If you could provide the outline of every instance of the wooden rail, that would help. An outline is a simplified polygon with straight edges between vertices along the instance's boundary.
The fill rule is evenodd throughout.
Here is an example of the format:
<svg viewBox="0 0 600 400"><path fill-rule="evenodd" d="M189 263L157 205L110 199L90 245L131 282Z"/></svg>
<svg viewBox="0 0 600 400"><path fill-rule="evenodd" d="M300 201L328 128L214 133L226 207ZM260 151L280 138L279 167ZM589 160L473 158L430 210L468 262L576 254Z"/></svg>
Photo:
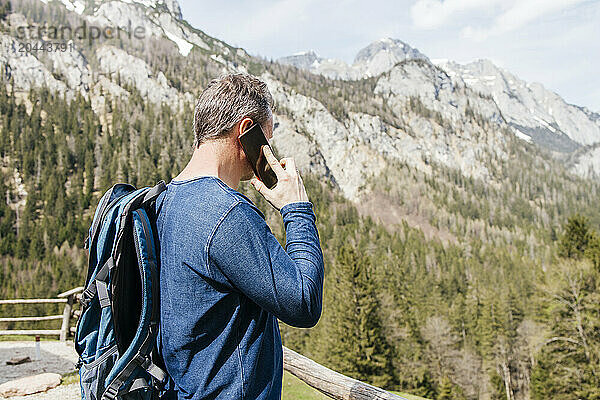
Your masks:
<svg viewBox="0 0 600 400"><path fill-rule="evenodd" d="M336 372L319 364L314 361L295 352L283 346L283 368L310 386L333 399L340 400L408 400L405 398L394 394Z"/></svg>
<svg viewBox="0 0 600 400"><path fill-rule="evenodd" d="M63 315L57 315L26 317L12 317L0 318L0 323L7 322L29 322L55 320L62 320L61 329L57 330L0 330L0 335L50 335L48 336L58 335L61 341L66 341L72 331L70 324L71 319L74 315L73 306L79 295L85 289L82 287L78 287L60 294L56 298L50 299L20 299L0 300L0 304L43 304L64 303Z"/></svg>
<svg viewBox="0 0 600 400"><path fill-rule="evenodd" d="M344 375L327 368L283 346L283 368L310 386L335 400L408 400L402 397ZM79 317L80 310L73 310L73 305L84 288L79 287L60 294L54 299L28 299L0 300L0 304L31 304L64 303L65 305L62 315L54 315L34 317L14 317L0 318L0 322L25 322L55 320L63 319L61 329L57 330L0 330L0 335L58 335L62 341L66 341L69 335L75 332L75 327L70 327L70 321L72 317Z"/></svg>

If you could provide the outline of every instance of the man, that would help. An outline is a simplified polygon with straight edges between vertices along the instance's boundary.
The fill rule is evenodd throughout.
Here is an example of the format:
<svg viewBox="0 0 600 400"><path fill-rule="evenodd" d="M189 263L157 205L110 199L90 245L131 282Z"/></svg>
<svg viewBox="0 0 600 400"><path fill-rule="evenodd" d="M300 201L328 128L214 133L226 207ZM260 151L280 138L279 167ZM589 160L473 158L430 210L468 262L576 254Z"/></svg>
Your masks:
<svg viewBox="0 0 600 400"><path fill-rule="evenodd" d="M167 189L157 200L157 226L160 243L161 327L158 341L169 377L165 399L280 399L282 378L282 345L277 319L296 327L313 327L321 316L324 265L313 209L292 158L277 160L268 149L264 154L277 176L277 185L270 189L257 180L237 138L255 123L260 123L268 140L273 136L272 98L265 83L249 74L230 74L211 81L199 97L194 112L195 150L187 166L167 185ZM281 213L286 232L286 250L282 248L270 230L261 211L245 196L236 190L240 181L249 179L256 190Z"/></svg>

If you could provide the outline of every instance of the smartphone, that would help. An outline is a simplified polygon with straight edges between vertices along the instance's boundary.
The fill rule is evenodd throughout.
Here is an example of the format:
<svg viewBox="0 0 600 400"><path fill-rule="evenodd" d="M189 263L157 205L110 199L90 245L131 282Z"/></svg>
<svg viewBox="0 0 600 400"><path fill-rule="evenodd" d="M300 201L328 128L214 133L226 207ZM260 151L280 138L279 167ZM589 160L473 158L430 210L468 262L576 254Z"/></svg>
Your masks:
<svg viewBox="0 0 600 400"><path fill-rule="evenodd" d="M260 124L255 124L239 136L238 139L247 158L250 163L253 170L258 179L264 183L269 189L273 188L277 183L277 179L276 175L269 164L263 152L263 146L268 146L273 154L274 153L265 136Z"/></svg>

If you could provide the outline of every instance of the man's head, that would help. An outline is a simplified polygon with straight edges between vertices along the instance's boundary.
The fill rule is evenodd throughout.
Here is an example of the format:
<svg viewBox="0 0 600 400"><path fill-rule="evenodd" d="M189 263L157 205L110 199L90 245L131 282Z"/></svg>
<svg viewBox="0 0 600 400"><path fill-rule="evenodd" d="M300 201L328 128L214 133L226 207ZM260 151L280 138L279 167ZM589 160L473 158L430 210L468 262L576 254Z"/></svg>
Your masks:
<svg viewBox="0 0 600 400"><path fill-rule="evenodd" d="M233 133L234 127L246 118L250 118L253 123L260 123L264 130L266 124L272 117L273 99L265 83L256 77L245 73L231 73L212 80L200 95L197 101L194 114L194 144L196 148L207 140L226 136Z"/></svg>
<svg viewBox="0 0 600 400"><path fill-rule="evenodd" d="M198 148L201 144L214 139L229 139L232 146L232 158L246 159L236 138L255 123L260 123L268 140L273 136L273 119L272 115L273 99L266 84L256 77L246 73L234 73L224 75L212 80L200 95L195 106L193 127L194 131L194 147ZM241 180L250 179L253 175L250 166L244 164L245 169Z"/></svg>

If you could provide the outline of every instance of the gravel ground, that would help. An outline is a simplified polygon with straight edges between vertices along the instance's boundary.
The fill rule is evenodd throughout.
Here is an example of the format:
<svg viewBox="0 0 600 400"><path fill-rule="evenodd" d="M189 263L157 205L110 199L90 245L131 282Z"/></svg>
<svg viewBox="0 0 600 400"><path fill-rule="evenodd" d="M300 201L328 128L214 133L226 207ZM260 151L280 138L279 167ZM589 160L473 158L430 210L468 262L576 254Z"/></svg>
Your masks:
<svg viewBox="0 0 600 400"><path fill-rule="evenodd" d="M40 341L41 355L41 360L35 360L35 341L21 342L16 342L8 341L6 342L0 342L0 384L8 381L27 376L34 375L46 372L58 373L62 375L74 371L77 360L77 355L71 342L64 343L59 341ZM33 361L19 365L7 365L5 362L13 357L29 356Z"/></svg>
<svg viewBox="0 0 600 400"><path fill-rule="evenodd" d="M59 341L40 341L41 360L35 360L35 342L31 341L8 341L6 342L0 342L0 384L8 381L27 376L39 374L46 372L58 373L64 375L74 371L78 357L71 342L64 343ZM10 400L76 400L80 399L80 391L78 383L70 383L50 390L46 392L25 396L11 397ZM10 358L28 356L34 361L23 364L13 366L5 364ZM69 378L69 382L73 382L73 378Z"/></svg>

